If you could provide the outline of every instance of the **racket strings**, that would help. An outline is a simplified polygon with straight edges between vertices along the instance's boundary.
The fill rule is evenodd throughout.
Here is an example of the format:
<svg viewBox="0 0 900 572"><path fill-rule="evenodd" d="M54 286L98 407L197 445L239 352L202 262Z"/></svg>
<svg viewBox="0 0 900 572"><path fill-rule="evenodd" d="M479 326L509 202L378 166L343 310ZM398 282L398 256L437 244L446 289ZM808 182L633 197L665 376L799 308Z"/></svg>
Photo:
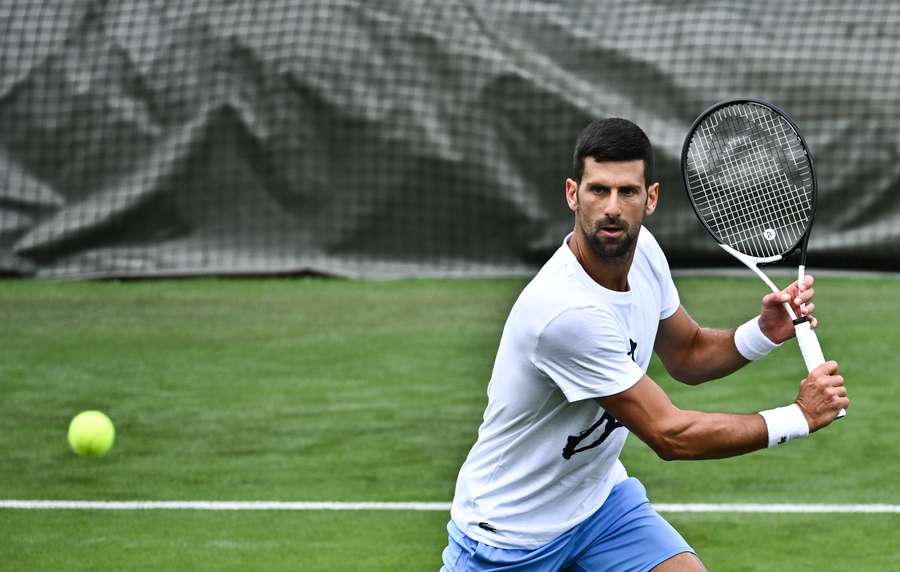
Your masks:
<svg viewBox="0 0 900 572"><path fill-rule="evenodd" d="M813 184L810 164L805 148L793 129L782 117L759 105L740 104L721 109L707 117L696 131L689 145L687 158L688 186L698 214L723 243L753 256L766 257L786 253L799 241L811 220Z"/></svg>
<svg viewBox="0 0 900 572"><path fill-rule="evenodd" d="M770 255L779 253L771 242L762 237L765 227L784 231L782 245L785 249L799 240L807 219L807 210L810 206L808 198L793 185L782 172L773 172L770 165L762 166L758 160L759 153L755 153L750 165L723 164L725 182L730 186L743 188L747 193L720 192L721 186L715 186L705 182L702 173L699 179L707 197L712 199L711 205L703 211L714 229L730 244L744 244Z"/></svg>

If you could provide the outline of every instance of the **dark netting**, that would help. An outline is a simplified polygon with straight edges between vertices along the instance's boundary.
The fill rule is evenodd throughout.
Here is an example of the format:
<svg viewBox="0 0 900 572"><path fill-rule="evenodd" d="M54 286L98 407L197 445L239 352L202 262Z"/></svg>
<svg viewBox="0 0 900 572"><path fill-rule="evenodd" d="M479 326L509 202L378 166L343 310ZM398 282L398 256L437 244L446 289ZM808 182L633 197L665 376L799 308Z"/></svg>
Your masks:
<svg viewBox="0 0 900 572"><path fill-rule="evenodd" d="M75 277L318 272L349 276L516 275L531 273L559 243L572 222L562 194L576 134L592 117L623 116L643 126L656 145L662 189L661 210L648 222L676 265L731 264L693 217L682 187L678 160L683 139L694 117L715 101L742 96L772 101L793 115L818 162L819 208L810 246L809 265L900 269L900 193L892 192L900 178L900 4L892 2L626 2L556 3L523 1L147 1L16 0L0 4L0 273Z"/></svg>

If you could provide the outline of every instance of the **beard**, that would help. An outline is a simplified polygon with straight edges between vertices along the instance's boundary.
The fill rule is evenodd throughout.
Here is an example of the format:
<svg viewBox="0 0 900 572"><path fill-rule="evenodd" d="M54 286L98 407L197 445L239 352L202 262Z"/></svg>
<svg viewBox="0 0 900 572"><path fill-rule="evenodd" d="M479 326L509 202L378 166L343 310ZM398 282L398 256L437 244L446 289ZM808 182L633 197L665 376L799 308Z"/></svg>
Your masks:
<svg viewBox="0 0 900 572"><path fill-rule="evenodd" d="M633 227L623 220L617 220L603 219L593 224L593 232L589 233L589 242L593 250L599 257L608 259L615 258L619 258L629 254L633 247L640 231L640 224ZM602 228L613 226L620 228L623 232L619 237L604 237L601 233Z"/></svg>

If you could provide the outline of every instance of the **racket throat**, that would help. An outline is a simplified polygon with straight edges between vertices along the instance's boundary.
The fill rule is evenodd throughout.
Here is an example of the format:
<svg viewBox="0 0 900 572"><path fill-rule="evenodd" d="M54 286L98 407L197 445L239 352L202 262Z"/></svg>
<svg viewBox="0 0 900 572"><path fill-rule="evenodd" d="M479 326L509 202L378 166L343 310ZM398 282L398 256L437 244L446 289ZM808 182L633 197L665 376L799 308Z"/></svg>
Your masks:
<svg viewBox="0 0 900 572"><path fill-rule="evenodd" d="M782 255L777 255L764 258L750 257L725 244L718 245L729 254L740 261L751 270L759 276L761 280L767 284L771 288L773 292L778 292L781 290L758 268L758 264L764 264L777 262L783 259Z"/></svg>
<svg viewBox="0 0 900 572"><path fill-rule="evenodd" d="M732 256L740 261L751 270L770 288L772 292L777 293L782 290L758 267L758 264L773 263L783 259L782 254L764 258L757 258L748 256L727 245L719 243L720 247ZM785 309L792 320L798 319L796 314L789 303L782 303Z"/></svg>

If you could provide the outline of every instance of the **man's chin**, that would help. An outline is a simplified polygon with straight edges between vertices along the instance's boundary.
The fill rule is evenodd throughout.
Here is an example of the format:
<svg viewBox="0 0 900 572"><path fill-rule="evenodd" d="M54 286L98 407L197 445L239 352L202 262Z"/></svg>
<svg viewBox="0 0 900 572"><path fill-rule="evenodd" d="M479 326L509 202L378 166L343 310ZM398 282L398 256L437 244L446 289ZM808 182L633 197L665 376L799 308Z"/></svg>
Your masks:
<svg viewBox="0 0 900 572"><path fill-rule="evenodd" d="M600 238L594 235L590 242L595 253L602 258L607 259L612 259L621 258L627 256L634 241L627 235L614 240Z"/></svg>

